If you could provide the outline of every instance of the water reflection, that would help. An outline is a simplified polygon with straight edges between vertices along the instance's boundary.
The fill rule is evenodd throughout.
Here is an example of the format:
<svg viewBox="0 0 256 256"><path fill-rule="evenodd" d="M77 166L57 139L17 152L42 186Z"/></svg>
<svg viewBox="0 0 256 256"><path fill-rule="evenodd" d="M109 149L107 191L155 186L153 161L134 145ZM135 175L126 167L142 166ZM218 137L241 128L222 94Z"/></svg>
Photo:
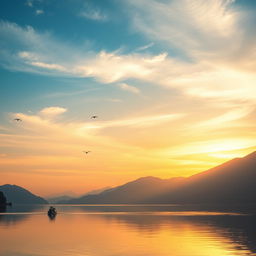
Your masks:
<svg viewBox="0 0 256 256"><path fill-rule="evenodd" d="M33 216L33 214L40 214L44 212L45 205L16 205L14 206L8 206L3 209L0 210L0 227L3 226L9 226L14 225L20 222L25 221L29 218Z"/></svg>
<svg viewBox="0 0 256 256"><path fill-rule="evenodd" d="M34 208L23 208L7 210L6 214L0 215L0 230L1 242L0 255L68 255L113 256L117 255L128 256L132 255L147 256L170 256L235 256L256 255L256 220L254 215L241 215L230 213L210 212L210 213L194 211L188 206L181 207L172 205L159 207L153 206L57 206L58 218L53 222L49 220L46 213L47 207L38 206ZM14 214L16 210L18 214Z"/></svg>

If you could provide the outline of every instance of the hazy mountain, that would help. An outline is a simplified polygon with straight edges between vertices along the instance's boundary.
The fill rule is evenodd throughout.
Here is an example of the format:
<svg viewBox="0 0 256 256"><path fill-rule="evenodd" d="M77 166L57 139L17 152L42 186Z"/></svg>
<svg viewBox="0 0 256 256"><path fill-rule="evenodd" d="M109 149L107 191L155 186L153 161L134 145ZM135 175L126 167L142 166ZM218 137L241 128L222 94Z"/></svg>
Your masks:
<svg viewBox="0 0 256 256"><path fill-rule="evenodd" d="M83 196L90 195L94 195L99 194L107 190L111 189L111 187L104 187L100 189L96 189L88 192L83 195Z"/></svg>
<svg viewBox="0 0 256 256"><path fill-rule="evenodd" d="M239 203L253 203L256 199L256 188L255 184L256 178L256 152L255 152L243 158L237 158L204 172L192 176L188 178L174 178L165 180L153 177L145 177L105 191L96 195L86 195L79 198L73 199L63 202L64 203L149 203Z"/></svg>
<svg viewBox="0 0 256 256"><path fill-rule="evenodd" d="M49 203L51 203L55 204L63 201L75 199L73 198L76 198L68 195L61 195L63 196L59 196L46 198Z"/></svg>
<svg viewBox="0 0 256 256"><path fill-rule="evenodd" d="M75 198L81 196L82 196L82 194L78 194L70 190L65 190L65 191L53 193L48 195L46 198L46 199L51 198L55 198L59 197L66 196L73 198Z"/></svg>
<svg viewBox="0 0 256 256"><path fill-rule="evenodd" d="M27 190L19 186L6 184L7 185L4 185L0 186L0 191L2 191L5 195L8 202L10 202L14 204L47 204L48 202L44 199L40 197L33 194Z"/></svg>
<svg viewBox="0 0 256 256"><path fill-rule="evenodd" d="M65 195L66 194L61 195L61 194L56 196L50 197L47 198L47 202L57 204L72 200L88 195L96 195L101 193L108 189L110 189L110 187L105 187L103 188L90 191L85 194L81 196L75 196L73 193Z"/></svg>

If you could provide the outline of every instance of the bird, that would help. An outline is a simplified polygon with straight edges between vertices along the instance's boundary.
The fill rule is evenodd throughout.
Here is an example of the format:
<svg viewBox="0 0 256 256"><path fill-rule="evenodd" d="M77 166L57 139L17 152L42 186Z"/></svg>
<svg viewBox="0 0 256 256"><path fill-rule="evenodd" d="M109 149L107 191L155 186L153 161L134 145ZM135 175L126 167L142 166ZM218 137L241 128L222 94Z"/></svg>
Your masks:
<svg viewBox="0 0 256 256"><path fill-rule="evenodd" d="M83 151L83 153L87 154L91 152L92 151Z"/></svg>
<svg viewBox="0 0 256 256"><path fill-rule="evenodd" d="M99 117L95 115L94 115L90 117L92 118L90 119L95 119Z"/></svg>
<svg viewBox="0 0 256 256"><path fill-rule="evenodd" d="M22 120L23 119L17 118L15 118L14 121L21 122Z"/></svg>

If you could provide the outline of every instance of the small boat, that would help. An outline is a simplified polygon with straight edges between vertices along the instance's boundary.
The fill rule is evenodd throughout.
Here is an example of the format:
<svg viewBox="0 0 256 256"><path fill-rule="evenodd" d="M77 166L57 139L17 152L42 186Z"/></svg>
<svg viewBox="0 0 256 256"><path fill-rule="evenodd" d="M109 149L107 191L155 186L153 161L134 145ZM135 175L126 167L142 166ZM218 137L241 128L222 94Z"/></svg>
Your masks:
<svg viewBox="0 0 256 256"><path fill-rule="evenodd" d="M54 219L56 217L57 213L56 209L55 208L51 206L48 211L48 214L49 218Z"/></svg>

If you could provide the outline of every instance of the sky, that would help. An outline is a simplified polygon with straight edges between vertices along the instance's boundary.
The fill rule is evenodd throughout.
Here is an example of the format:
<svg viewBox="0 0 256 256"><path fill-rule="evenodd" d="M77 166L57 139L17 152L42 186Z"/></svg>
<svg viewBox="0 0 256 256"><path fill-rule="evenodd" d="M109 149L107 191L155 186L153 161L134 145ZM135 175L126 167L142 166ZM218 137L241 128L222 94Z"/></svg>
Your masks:
<svg viewBox="0 0 256 256"><path fill-rule="evenodd" d="M167 178L181 176L186 177L208 169L236 157L241 157L256 150L256 1L250 0L67 0L1 0L0 8L0 184L14 184L22 186L42 196L47 196L71 192L78 195L94 189L119 185L146 175ZM87 155L82 151L91 151Z"/></svg>

